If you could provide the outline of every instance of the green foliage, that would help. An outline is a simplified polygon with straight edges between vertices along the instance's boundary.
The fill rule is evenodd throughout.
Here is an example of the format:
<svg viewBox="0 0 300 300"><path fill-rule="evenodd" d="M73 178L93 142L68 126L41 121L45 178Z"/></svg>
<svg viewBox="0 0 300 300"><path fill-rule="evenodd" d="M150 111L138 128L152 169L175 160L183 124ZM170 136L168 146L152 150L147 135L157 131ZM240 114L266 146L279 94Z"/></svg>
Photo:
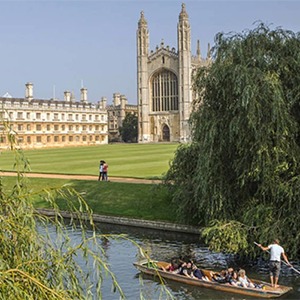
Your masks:
<svg viewBox="0 0 300 300"><path fill-rule="evenodd" d="M194 221L208 227L212 219L224 222L231 220L242 223L251 230L246 231L249 244L256 238L265 244L275 236L286 241L286 249L293 256L299 255L299 210L300 150L299 146L300 116L300 35L278 28L273 30L260 23L255 29L238 34L225 35L221 33L216 36L213 51L214 60L209 68L203 68L198 71L194 79L194 88L198 96L191 119L193 135L193 143L184 152L188 153L197 148L198 156L184 155L179 148L168 174L175 181L183 176L178 169L179 159L181 165L192 165L193 179L185 181L185 186L174 185L174 200L181 208L181 213L188 222L191 208L195 210ZM181 204L178 195L188 191L188 195ZM225 226L220 237L231 227ZM208 240L214 240L210 234ZM242 248L248 246L242 242Z"/></svg>
<svg viewBox="0 0 300 300"><path fill-rule="evenodd" d="M244 224L237 221L232 221L228 222L224 221L213 220L207 225L210 225L203 230L202 235L205 239L205 241L209 243L210 249L220 252L225 251L228 253L238 253L247 250L248 245L247 238L247 229Z"/></svg>
<svg viewBox="0 0 300 300"><path fill-rule="evenodd" d="M137 142L138 134L138 118L136 115L129 113L127 113L123 121L122 126L119 130L120 133L124 142Z"/></svg>
<svg viewBox="0 0 300 300"><path fill-rule="evenodd" d="M176 152L176 159L173 160L171 167L168 172L165 180L168 185L169 189L172 194L172 201L173 205L176 209L177 216L179 221L183 221L187 223L193 223L197 222L197 198L194 197L194 190L195 188L193 184L196 173L196 165L195 163L199 154L199 150L198 144L194 143L190 145L182 144L178 148Z"/></svg>

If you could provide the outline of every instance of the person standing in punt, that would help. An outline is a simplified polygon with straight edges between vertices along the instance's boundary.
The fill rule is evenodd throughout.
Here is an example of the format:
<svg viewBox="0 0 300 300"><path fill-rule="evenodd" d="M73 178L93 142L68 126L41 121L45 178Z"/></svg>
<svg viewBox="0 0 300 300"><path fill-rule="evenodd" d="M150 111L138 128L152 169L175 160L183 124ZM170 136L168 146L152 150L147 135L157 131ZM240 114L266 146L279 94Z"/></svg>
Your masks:
<svg viewBox="0 0 300 300"><path fill-rule="evenodd" d="M275 239L273 243L265 247L260 244L257 245L264 251L270 250L270 261L269 265L270 271L270 277L271 285L276 288L278 287L278 280L280 272L281 266L281 258L282 256L285 262L286 262L288 266L292 267L292 266L288 260L288 259L283 248L279 244L279 240Z"/></svg>

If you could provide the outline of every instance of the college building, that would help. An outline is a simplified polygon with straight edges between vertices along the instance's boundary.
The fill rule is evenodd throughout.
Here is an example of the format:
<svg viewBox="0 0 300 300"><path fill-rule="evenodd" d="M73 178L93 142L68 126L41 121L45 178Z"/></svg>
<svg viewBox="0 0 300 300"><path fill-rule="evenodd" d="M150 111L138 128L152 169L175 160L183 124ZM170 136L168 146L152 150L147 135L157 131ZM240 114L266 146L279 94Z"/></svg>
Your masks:
<svg viewBox="0 0 300 300"><path fill-rule="evenodd" d="M0 133L0 148L7 148L9 144L4 128L4 122L7 121L9 133L17 135L15 139L20 147L25 148L54 147L58 147L84 145L99 145L108 143L108 125L107 120L106 99L101 99L97 104L88 102L87 97L87 88L81 88L81 100L76 102L71 92L65 91L63 100L53 99L46 100L42 99L35 99L33 96L33 83L26 83L25 98L14 98L7 94L0 98L0 119L3 125L1 125L3 129Z"/></svg>
<svg viewBox="0 0 300 300"><path fill-rule="evenodd" d="M127 98L119 93L114 93L113 96L112 105L108 105L106 106L108 117L108 126L109 142L121 142L122 140L119 130L122 125L123 121L125 118L126 114L130 113L131 114L137 115L137 105L128 104L128 102Z"/></svg>
<svg viewBox="0 0 300 300"><path fill-rule="evenodd" d="M138 140L140 143L157 142L186 142L190 141L190 131L188 122L192 107L192 103L195 96L192 90L192 76L197 69L202 66L207 66L211 63L209 44L208 47L208 53L206 58L201 58L200 45L199 39L197 45L196 55L192 55L191 50L191 31L188 14L184 3L182 6L177 27L177 37L178 49L172 48L165 46L163 40L155 50L149 51L149 35L148 24L142 11L138 22L137 37L137 97L138 105L139 135Z"/></svg>

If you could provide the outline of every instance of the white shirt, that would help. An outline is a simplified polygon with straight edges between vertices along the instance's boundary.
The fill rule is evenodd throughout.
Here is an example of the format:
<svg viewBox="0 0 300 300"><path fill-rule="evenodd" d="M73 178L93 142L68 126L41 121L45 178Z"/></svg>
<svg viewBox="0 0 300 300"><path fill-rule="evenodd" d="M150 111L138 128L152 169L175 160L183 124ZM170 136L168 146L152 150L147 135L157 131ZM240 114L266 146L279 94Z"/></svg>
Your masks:
<svg viewBox="0 0 300 300"><path fill-rule="evenodd" d="M284 250L280 245L276 244L272 244L268 246L268 249L270 249L270 255L271 253L270 260L273 261L281 261L281 254L284 253Z"/></svg>

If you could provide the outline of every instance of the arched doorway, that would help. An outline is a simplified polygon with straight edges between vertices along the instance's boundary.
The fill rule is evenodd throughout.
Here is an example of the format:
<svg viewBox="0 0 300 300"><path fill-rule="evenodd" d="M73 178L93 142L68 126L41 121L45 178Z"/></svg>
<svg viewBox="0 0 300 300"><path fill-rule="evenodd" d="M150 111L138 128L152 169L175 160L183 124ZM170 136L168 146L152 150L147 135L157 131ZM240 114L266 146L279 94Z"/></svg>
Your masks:
<svg viewBox="0 0 300 300"><path fill-rule="evenodd" d="M163 135L163 141L165 142L169 142L170 140L170 131L169 127L165 124L163 127L162 131Z"/></svg>

